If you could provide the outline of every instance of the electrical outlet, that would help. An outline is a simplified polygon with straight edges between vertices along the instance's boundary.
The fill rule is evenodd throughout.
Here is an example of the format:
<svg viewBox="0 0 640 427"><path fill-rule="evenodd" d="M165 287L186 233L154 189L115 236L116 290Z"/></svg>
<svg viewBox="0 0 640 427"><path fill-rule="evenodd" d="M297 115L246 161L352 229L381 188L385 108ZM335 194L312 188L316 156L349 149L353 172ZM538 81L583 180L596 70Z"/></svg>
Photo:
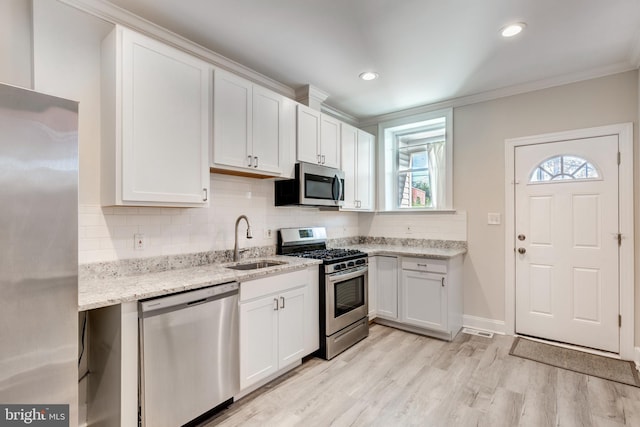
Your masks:
<svg viewBox="0 0 640 427"><path fill-rule="evenodd" d="M272 229L264 229L264 238L267 239L271 239L273 235L273 233Z"/></svg>
<svg viewBox="0 0 640 427"><path fill-rule="evenodd" d="M134 234L134 249L137 250L144 250L145 248L145 238L144 234L143 234L138 233Z"/></svg>
<svg viewBox="0 0 640 427"><path fill-rule="evenodd" d="M499 213L488 213L488 224L491 225L500 225L501 223L501 214Z"/></svg>

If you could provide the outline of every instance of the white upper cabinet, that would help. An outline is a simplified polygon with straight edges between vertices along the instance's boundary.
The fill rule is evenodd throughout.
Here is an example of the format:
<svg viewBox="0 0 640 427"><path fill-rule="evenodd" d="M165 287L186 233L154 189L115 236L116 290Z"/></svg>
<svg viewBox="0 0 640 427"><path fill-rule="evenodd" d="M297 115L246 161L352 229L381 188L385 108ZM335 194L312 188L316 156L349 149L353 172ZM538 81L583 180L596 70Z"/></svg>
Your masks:
<svg viewBox="0 0 640 427"><path fill-rule="evenodd" d="M153 206L174 206L195 207L208 205L209 181L208 151L210 136L210 66L205 62L155 40L121 27L117 26L103 41L102 48L102 201L104 205Z"/></svg>
<svg viewBox="0 0 640 427"><path fill-rule="evenodd" d="M373 210L374 206L373 199L374 183L375 179L374 172L374 136L342 122L341 130L341 168L345 174L345 190L344 188L345 201L342 210L361 210L366 211Z"/></svg>
<svg viewBox="0 0 640 427"><path fill-rule="evenodd" d="M213 141L211 166L215 171L222 172L228 171L249 174L280 176L282 172L282 163L285 159L282 152L288 139L287 130L292 129L295 124L285 118L285 98L280 95L252 83L236 75L216 69L214 73Z"/></svg>
<svg viewBox="0 0 640 427"><path fill-rule="evenodd" d="M340 121L332 117L298 103L297 110L297 130L298 160L311 163L314 163L336 168L340 168Z"/></svg>

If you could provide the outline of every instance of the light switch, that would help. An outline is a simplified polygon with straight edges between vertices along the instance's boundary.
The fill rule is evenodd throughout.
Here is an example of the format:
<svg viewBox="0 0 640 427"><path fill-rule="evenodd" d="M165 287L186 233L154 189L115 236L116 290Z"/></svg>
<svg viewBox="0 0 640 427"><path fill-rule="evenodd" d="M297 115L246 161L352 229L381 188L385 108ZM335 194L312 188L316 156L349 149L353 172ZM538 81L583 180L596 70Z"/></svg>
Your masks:
<svg viewBox="0 0 640 427"><path fill-rule="evenodd" d="M501 214L499 213L488 213L488 224L491 225L500 225L501 223Z"/></svg>

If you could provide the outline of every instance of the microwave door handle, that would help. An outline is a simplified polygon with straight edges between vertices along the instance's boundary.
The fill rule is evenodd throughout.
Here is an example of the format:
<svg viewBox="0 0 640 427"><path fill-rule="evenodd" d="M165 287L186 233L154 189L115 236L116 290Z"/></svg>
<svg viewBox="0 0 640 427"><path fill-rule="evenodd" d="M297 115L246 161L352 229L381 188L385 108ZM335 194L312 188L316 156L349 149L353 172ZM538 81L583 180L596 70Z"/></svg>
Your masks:
<svg viewBox="0 0 640 427"><path fill-rule="evenodd" d="M332 192L332 196L334 201L338 202L341 200L342 196L342 184L338 176L339 175L335 175L333 179ZM336 197L336 193L337 191L337 195Z"/></svg>

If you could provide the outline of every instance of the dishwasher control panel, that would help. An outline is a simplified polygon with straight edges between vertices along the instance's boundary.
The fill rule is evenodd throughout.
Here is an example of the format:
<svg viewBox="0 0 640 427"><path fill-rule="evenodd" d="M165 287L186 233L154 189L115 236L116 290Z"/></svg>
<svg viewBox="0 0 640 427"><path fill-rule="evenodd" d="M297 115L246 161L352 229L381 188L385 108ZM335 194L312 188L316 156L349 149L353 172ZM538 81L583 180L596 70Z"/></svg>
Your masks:
<svg viewBox="0 0 640 427"><path fill-rule="evenodd" d="M170 295L142 301L140 301L139 308L139 312L144 313L174 307L181 305L194 305L199 303L206 302L211 299L215 299L230 293L238 293L239 285L237 282L229 282L204 288Z"/></svg>

